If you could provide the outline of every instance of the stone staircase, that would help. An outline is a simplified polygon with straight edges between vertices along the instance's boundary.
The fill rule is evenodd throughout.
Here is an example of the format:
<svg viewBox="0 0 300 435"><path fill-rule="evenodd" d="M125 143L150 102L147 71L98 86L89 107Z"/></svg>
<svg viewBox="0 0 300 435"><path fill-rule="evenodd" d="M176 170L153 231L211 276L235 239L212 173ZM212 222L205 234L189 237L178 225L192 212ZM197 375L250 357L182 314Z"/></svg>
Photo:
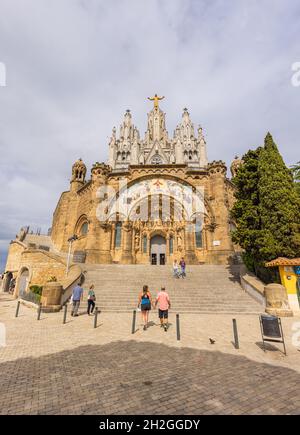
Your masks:
<svg viewBox="0 0 300 435"><path fill-rule="evenodd" d="M243 291L240 285L238 276L239 266L200 265L187 267L187 277L183 279L177 279L173 277L171 266L131 265L93 265L83 264L83 270L85 274L84 289L87 290L91 284L95 284L95 291L97 300L96 304L102 311L123 312L131 311L137 306L138 296L143 284L147 284L154 298L161 287L165 286L170 296L173 312L208 313L237 313L252 314L261 312L262 308L259 304Z"/></svg>

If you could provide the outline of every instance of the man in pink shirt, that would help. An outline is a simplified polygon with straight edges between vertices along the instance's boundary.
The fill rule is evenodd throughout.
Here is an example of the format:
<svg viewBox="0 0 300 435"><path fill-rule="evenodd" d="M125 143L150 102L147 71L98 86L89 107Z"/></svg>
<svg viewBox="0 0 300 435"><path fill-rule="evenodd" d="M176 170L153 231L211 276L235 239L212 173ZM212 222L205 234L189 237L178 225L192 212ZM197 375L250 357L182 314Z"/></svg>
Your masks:
<svg viewBox="0 0 300 435"><path fill-rule="evenodd" d="M156 307L158 303L159 313L159 317L161 325L161 327L163 327L165 331L167 331L168 325L168 311L171 307L170 299L168 293L166 292L164 287L162 287L160 292L159 292L155 301L155 307Z"/></svg>

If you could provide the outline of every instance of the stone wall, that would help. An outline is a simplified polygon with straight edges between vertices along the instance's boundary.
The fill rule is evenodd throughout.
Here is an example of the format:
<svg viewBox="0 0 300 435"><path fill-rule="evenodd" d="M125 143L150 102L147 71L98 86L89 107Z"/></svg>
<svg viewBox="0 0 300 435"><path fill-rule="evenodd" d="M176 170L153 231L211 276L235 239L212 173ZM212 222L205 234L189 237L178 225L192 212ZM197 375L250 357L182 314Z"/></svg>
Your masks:
<svg viewBox="0 0 300 435"><path fill-rule="evenodd" d="M19 292L20 281L22 272L27 269L29 273L29 280L27 288L28 288L32 285L37 285L42 286L53 276L57 277L57 281L61 281L65 278L66 264L62 259L56 255L40 250L27 249L22 253L18 272L15 290L15 296L18 296Z"/></svg>
<svg viewBox="0 0 300 435"><path fill-rule="evenodd" d="M55 211L52 229L52 237L55 244L63 253L68 251L68 238L75 233L80 237L72 244L72 251L86 251L87 257L87 262L122 262L125 257L128 263L128 245L125 249L125 239L122 233L122 248L114 248L114 224L104 231L96 216L96 210L99 203L96 193L98 188L106 184L118 192L120 176L126 178L128 186L147 179L158 177L168 179L196 187L201 186L204 190L207 215L203 232L203 248L196 248L193 238L189 242L189 254L194 253L194 260L201 263L222 264L228 264L230 256L234 253L234 247L231 241L230 226L229 205L233 203L233 186L226 178L226 167L222 161L210 163L208 170L201 170L192 172L184 165L179 165L158 167L154 166L133 166L125 173L111 173L105 164L95 164L92 170L92 180L83 185L71 183L71 191L63 194ZM131 244L133 251L131 263L149 263L149 253L145 254L142 249L136 249L136 235L139 230L133 227ZM167 263L171 263L174 257L178 258L186 254L186 239L182 233L182 246L180 251L176 252L176 243L174 243L174 255L167 255ZM88 235L79 234L78 220L85 215L89 225ZM167 241L173 230L161 227L160 229ZM107 244L110 244L110 253L107 252ZM150 238L152 229L147 234ZM130 243L126 237L126 244Z"/></svg>
<svg viewBox="0 0 300 435"><path fill-rule="evenodd" d="M15 275L19 269L20 267L22 254L25 250L25 246L22 242L14 241L9 246L7 261L5 271L9 271L13 273Z"/></svg>
<svg viewBox="0 0 300 435"><path fill-rule="evenodd" d="M265 285L253 274L247 270L245 266L241 266L240 273L241 285L242 287L245 291L247 293L254 299L261 304L262 310L265 310L266 306L266 300L264 290Z"/></svg>

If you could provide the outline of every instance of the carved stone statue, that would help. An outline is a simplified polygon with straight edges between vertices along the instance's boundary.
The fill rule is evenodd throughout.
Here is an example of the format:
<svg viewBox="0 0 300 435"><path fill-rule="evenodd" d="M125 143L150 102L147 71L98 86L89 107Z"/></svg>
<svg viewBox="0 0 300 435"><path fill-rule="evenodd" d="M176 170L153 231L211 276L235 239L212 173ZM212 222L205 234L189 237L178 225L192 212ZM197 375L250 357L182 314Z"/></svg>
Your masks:
<svg viewBox="0 0 300 435"><path fill-rule="evenodd" d="M147 98L151 101L154 101L154 109L158 109L159 105L159 101L165 98L164 96L160 97L156 94L155 93L154 97L149 97Z"/></svg>
<svg viewBox="0 0 300 435"><path fill-rule="evenodd" d="M139 233L136 233L135 238L135 250L136 252L139 251L140 245L140 237Z"/></svg>
<svg viewBox="0 0 300 435"><path fill-rule="evenodd" d="M177 246L179 251L183 250L182 249L182 238L180 234L178 234L177 239Z"/></svg>

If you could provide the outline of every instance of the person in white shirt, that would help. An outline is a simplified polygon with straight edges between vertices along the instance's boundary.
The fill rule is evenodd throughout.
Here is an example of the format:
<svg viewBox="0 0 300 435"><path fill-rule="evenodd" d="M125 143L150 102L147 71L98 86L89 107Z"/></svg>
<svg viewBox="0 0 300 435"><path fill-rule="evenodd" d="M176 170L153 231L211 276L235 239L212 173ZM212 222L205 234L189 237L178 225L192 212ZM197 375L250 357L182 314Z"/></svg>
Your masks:
<svg viewBox="0 0 300 435"><path fill-rule="evenodd" d="M175 259L173 263L173 276L177 278L179 278L179 266L177 260Z"/></svg>

